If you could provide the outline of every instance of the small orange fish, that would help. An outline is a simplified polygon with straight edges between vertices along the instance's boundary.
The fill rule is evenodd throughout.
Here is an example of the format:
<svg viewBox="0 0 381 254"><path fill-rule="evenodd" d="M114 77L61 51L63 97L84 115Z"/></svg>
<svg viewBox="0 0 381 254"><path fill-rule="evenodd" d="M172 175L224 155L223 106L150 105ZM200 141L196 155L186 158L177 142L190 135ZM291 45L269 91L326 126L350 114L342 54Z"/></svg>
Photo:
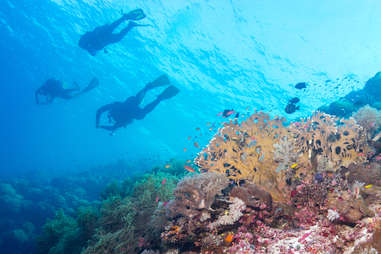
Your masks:
<svg viewBox="0 0 381 254"><path fill-rule="evenodd" d="M208 126L211 125L210 121L209 123L208 121L206 125Z"/></svg>
<svg viewBox="0 0 381 254"><path fill-rule="evenodd" d="M166 166L165 164L165 168L170 168L172 166L168 164Z"/></svg>
<svg viewBox="0 0 381 254"><path fill-rule="evenodd" d="M195 170L191 167L185 165L184 167L188 172L195 173Z"/></svg>
<svg viewBox="0 0 381 254"><path fill-rule="evenodd" d="M159 199L158 195L155 200L156 203L158 203Z"/></svg>
<svg viewBox="0 0 381 254"><path fill-rule="evenodd" d="M224 239L226 243L231 243L233 241L234 237L234 235L229 233L225 238L226 239Z"/></svg>
<svg viewBox="0 0 381 254"><path fill-rule="evenodd" d="M161 183L161 185L164 185L166 182L167 178L164 178Z"/></svg>
<svg viewBox="0 0 381 254"><path fill-rule="evenodd" d="M185 147L183 150L184 152L188 150L186 149Z"/></svg>
<svg viewBox="0 0 381 254"><path fill-rule="evenodd" d="M187 160L186 163L191 163L191 160Z"/></svg>
<svg viewBox="0 0 381 254"><path fill-rule="evenodd" d="M200 148L199 144L196 142L194 142L194 146L197 148Z"/></svg>
<svg viewBox="0 0 381 254"><path fill-rule="evenodd" d="M197 126L196 131L199 131L202 130L198 127Z"/></svg>
<svg viewBox="0 0 381 254"><path fill-rule="evenodd" d="M186 139L191 140L191 136L190 136Z"/></svg>

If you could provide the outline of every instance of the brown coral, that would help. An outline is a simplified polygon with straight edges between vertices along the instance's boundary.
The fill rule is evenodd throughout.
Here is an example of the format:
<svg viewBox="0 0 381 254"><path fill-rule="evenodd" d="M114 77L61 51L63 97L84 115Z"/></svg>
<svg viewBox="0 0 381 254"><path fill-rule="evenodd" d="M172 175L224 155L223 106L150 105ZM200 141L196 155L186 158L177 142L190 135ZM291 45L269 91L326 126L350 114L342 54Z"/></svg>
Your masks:
<svg viewBox="0 0 381 254"><path fill-rule="evenodd" d="M178 215L184 216L190 218L197 216L201 216L203 209L208 210L211 206L215 199L215 196L218 194L229 185L229 180L224 175L216 173L211 172L209 173L205 173L192 177L188 177L179 182L174 192L175 200L172 200L168 205L169 216L174 217Z"/></svg>
<svg viewBox="0 0 381 254"><path fill-rule="evenodd" d="M373 162L367 165L361 164L353 164L349 165L348 170L348 176L347 178L350 183L357 181L360 182L367 184L365 185L372 184L380 184L381 176L381 166L378 162Z"/></svg>
<svg viewBox="0 0 381 254"><path fill-rule="evenodd" d="M252 184L246 183L246 184L239 186L234 186L231 191L230 194L231 197L236 197L242 200L243 200L246 205L254 208L258 208L262 205L266 205L266 208L270 210L272 209L272 199L271 195L254 184Z"/></svg>
<svg viewBox="0 0 381 254"><path fill-rule="evenodd" d="M350 224L354 224L358 222L361 218L374 216L373 212L369 210L365 202L361 199L356 199L349 193L345 191L339 194L334 192L329 194L327 200L327 207L331 209L336 210L342 217L343 221Z"/></svg>

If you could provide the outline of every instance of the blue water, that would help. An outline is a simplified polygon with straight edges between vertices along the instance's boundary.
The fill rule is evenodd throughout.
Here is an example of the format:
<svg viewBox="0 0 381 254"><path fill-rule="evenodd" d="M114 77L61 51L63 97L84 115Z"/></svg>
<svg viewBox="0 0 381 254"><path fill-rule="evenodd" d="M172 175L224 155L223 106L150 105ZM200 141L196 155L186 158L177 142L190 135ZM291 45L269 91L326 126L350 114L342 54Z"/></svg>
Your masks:
<svg viewBox="0 0 381 254"><path fill-rule="evenodd" d="M319 107L362 87L381 67L380 1L370 0L305 1L213 0L130 1L124 0L0 0L0 68L1 102L0 113L2 120L0 127L0 176L10 177L41 170L51 173L72 172L122 160L144 169L172 158L189 159L198 151L186 137L197 135L201 145L205 144L213 133L208 132L206 123L216 121L218 113L229 107L241 113L248 106L292 119L308 115ZM137 93L145 84L163 73L168 75L172 83L180 89L179 95L162 103L144 119L119 130L112 137L107 131L95 128L95 112L102 105L122 100ZM134 28L120 43L107 46L108 53L100 52L94 57L77 46L81 34L119 18L121 13L141 7L148 16L140 22L151 26ZM49 106L35 105L34 92L47 79L52 77L70 82L77 81L83 88L92 77L99 78L100 86L84 96L68 101L58 99ZM287 101L296 96L300 98L301 109L290 116L284 112ZM308 82L307 90L294 89L295 82ZM156 97L153 92L147 96L145 103ZM196 130L199 126L202 130L202 137Z"/></svg>
<svg viewBox="0 0 381 254"><path fill-rule="evenodd" d="M320 106L363 86L365 81L379 71L381 49L379 28L381 21L378 17L381 7L380 1L320 1L312 3L300 0L281 3L277 1L141 1L89 1L39 0L35 1L13 0L3 0L0 6L0 58L2 63L0 79L3 122L0 126L1 144L0 163L3 173L42 169L58 171L78 167L85 167L113 161L117 158L146 161L150 159L160 161L173 157L184 155L183 147L189 145L185 137L194 134L194 127L203 126L222 110L229 107L239 111L249 106L270 111L273 115L285 114L283 110L289 98L301 96L301 110L291 116L296 117L307 115ZM105 131L94 128L96 109L102 105L131 96L161 73L167 73L173 82L182 92L174 99L164 102L143 121L137 121L112 137ZM107 47L109 54L101 52L94 58L77 46L80 35L97 26L112 22L120 17L120 12L138 8L143 8L148 17L141 22L152 26L135 29L121 42ZM83 87L94 75L100 79L100 86L97 90L73 101L57 101L52 105L44 107L35 105L33 93L47 78L54 77L61 80L76 81ZM306 81L312 84L304 91L293 89L293 83ZM344 82L340 82L346 77L351 77Z"/></svg>

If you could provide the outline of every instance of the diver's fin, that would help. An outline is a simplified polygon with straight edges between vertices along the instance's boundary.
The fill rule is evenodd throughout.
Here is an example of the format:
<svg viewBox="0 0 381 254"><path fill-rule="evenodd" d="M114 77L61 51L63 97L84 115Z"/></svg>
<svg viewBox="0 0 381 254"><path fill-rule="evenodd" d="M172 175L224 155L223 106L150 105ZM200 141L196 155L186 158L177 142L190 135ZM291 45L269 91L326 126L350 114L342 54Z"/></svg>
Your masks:
<svg viewBox="0 0 381 254"><path fill-rule="evenodd" d="M164 74L158 77L158 78L151 82L146 85L146 88L150 89L158 87L165 86L171 83L170 82L170 81L167 75Z"/></svg>
<svg viewBox="0 0 381 254"><path fill-rule="evenodd" d="M158 96L159 101L160 100L162 100L169 99L175 96L179 93L180 90L174 86L172 85L168 87Z"/></svg>
<svg viewBox="0 0 381 254"><path fill-rule="evenodd" d="M90 91L95 88L99 85L99 81L98 79L94 77L90 82L87 87L82 90L81 93L85 93Z"/></svg>
<svg viewBox="0 0 381 254"><path fill-rule="evenodd" d="M123 16L128 20L140 20L146 17L146 16L142 9L136 9L134 10L133 10Z"/></svg>

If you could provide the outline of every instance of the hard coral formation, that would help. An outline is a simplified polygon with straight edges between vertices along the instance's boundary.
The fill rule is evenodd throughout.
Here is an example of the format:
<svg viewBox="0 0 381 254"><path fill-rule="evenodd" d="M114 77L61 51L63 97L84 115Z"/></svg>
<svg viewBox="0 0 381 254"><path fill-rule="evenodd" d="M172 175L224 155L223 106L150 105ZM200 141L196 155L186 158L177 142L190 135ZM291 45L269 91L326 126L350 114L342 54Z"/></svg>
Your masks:
<svg viewBox="0 0 381 254"><path fill-rule="evenodd" d="M194 177L187 177L180 181L174 191L175 199L170 202L168 206L169 215L173 217L180 215L190 218L190 219L196 216L200 216L204 210L209 210L212 204L215 200L215 196L218 194L229 185L229 180L221 174L211 172L198 175Z"/></svg>
<svg viewBox="0 0 381 254"><path fill-rule="evenodd" d="M245 203L240 199L235 197L232 199L228 209L222 216L218 217L218 219L210 224L209 223L209 228L212 229L222 225L231 225L233 224L240 219L243 214L242 212L246 207Z"/></svg>

